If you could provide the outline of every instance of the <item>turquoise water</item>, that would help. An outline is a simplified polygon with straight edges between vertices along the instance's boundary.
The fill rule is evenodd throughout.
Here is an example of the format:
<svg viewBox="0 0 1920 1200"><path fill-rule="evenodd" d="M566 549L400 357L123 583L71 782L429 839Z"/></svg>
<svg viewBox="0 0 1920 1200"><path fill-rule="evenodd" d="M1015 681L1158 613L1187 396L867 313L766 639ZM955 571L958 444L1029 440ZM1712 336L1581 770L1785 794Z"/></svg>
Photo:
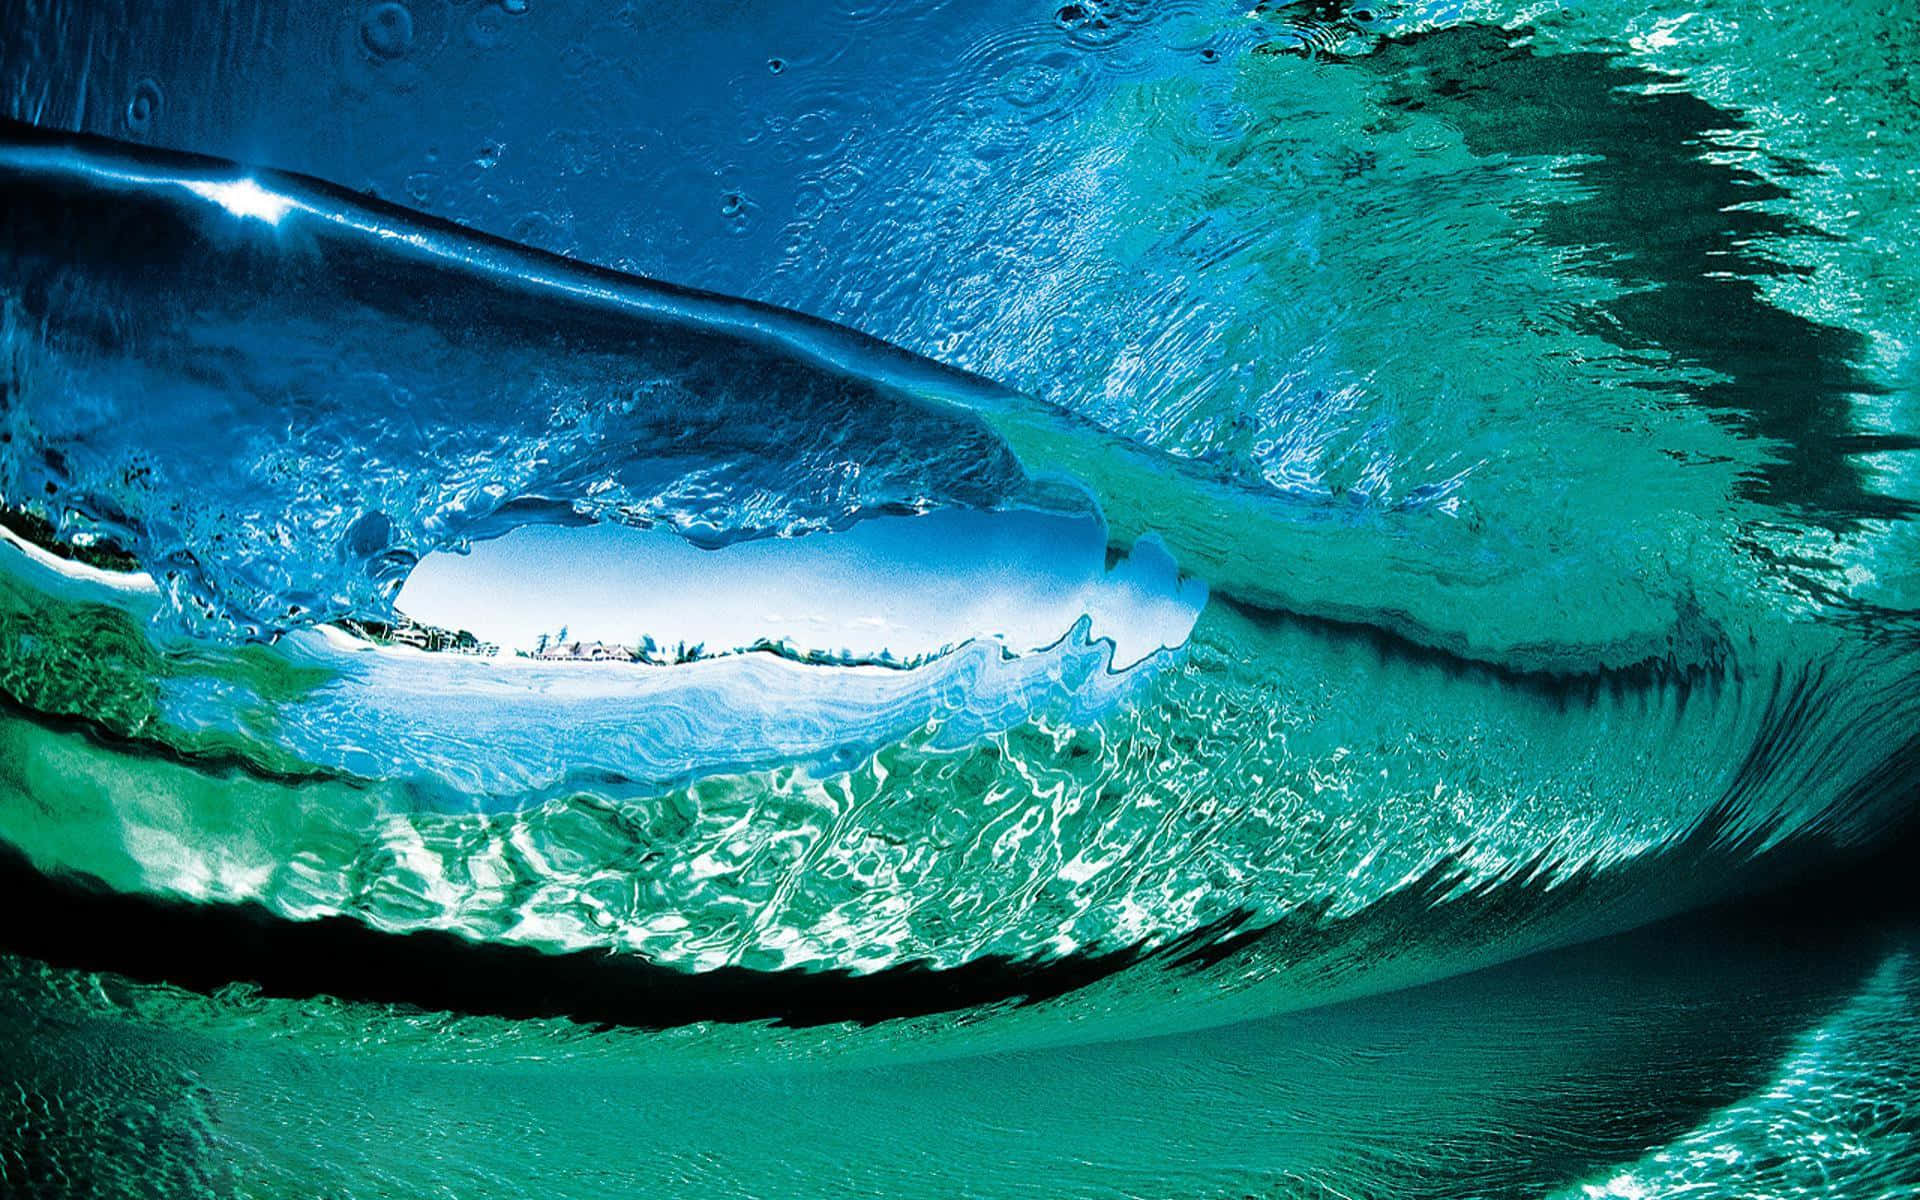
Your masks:
<svg viewBox="0 0 1920 1200"><path fill-rule="evenodd" d="M1912 468L1915 173L1911 25L1884 11L1392 5L1037 4L580 8L419 1L316 8L58 3L6 11L0 60L0 796L1 1180L28 1195L1892 1196L1916 1185L1914 931L1902 886L1920 722Z"/></svg>

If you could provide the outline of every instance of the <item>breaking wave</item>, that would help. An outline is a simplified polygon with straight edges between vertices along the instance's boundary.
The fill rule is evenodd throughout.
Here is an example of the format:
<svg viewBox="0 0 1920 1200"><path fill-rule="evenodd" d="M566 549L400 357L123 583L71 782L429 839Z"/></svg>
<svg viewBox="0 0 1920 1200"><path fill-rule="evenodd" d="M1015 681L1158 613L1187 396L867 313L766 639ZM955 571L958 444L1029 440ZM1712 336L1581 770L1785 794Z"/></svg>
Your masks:
<svg viewBox="0 0 1920 1200"><path fill-rule="evenodd" d="M809 1019L900 1017L1102 985L1105 999L1040 1005L1039 1036L1204 1024L1436 976L1717 898L1787 874L1815 848L1867 844L1901 817L1920 727L1920 699L1903 624L1768 598L1711 570L1596 583L1605 555L1512 576L1459 558L1460 515L1425 492L1380 501L1305 496L1104 430L1073 413L799 314L623 276L475 234L292 175L11 127L0 157L9 206L0 263L0 487L13 529L0 545L1 833L36 874L103 887L150 922L256 911L291 939L310 924L508 949L663 971L718 1014L778 1017L799 973L821 981ZM705 1010L661 1001L614 1013L617 1022L659 1028ZM1638 599L1575 619L1565 598L1593 588ZM102 928L61 952L125 967ZM255 960L205 969L270 983L276 968Z"/></svg>

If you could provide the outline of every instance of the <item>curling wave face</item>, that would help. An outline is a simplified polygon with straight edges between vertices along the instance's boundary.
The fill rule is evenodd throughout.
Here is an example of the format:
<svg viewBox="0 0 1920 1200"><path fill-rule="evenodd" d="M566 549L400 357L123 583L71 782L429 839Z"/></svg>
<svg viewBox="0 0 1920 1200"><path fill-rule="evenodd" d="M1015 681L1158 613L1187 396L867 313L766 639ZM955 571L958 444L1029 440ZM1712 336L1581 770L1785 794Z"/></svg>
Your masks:
<svg viewBox="0 0 1920 1200"><path fill-rule="evenodd" d="M0 542L0 685L6 691L0 834L41 873L89 877L115 892L564 952L608 952L681 973L801 971L844 979L995 964L1177 964L1180 971L1120 971L1101 1000L1043 1006L1034 1037L1203 1024L1431 977L1733 892L1810 844L1860 844L1899 817L1920 731L1920 690L1898 621L1867 634L1845 614L1752 587L1725 531L1699 528L1692 574L1586 553L1553 572L1466 569L1460 511L1431 490L1364 502L1303 494L1100 428L1075 414L806 316L586 267L273 171L10 128L0 158L8 205L0 261L0 491L20 532ZM1573 622L1570 596L1633 598Z"/></svg>

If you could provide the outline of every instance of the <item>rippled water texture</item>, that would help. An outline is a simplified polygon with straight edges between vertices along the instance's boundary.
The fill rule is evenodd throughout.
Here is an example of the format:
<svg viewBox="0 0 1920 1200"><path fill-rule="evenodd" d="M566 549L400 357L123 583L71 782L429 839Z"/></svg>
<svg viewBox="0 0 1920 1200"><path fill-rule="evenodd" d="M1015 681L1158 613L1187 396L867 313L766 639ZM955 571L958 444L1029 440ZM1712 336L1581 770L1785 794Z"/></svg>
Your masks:
<svg viewBox="0 0 1920 1200"><path fill-rule="evenodd" d="M568 4L555 0L161 4L0 2L0 1076L0 1190L36 1196L1902 1196L1920 1187L1920 948L1907 878L1920 734L1920 548L1914 544L1920 152L1916 24L1881 7L1270 3Z"/></svg>

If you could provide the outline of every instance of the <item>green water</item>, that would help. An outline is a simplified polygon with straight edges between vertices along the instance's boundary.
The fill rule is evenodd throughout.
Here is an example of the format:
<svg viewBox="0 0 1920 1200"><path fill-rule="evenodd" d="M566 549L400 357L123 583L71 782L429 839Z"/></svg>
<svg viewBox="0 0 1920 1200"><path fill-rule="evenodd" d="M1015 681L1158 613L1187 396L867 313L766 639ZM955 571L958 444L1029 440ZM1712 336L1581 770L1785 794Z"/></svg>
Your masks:
<svg viewBox="0 0 1920 1200"><path fill-rule="evenodd" d="M1910 928L1766 935L1713 923L1556 955L1425 989L1185 1036L935 1062L799 1070L771 1065L718 1072L649 1067L575 1032L388 1012L374 1035L326 1004L290 1005L233 994L202 1002L18 966L7 974L8 1014L36 1034L10 1043L5 1062L19 1085L0 1105L15 1140L6 1169L57 1193L175 1195L793 1195L1325 1196L1897 1195L1913 1181L1914 935Z"/></svg>

